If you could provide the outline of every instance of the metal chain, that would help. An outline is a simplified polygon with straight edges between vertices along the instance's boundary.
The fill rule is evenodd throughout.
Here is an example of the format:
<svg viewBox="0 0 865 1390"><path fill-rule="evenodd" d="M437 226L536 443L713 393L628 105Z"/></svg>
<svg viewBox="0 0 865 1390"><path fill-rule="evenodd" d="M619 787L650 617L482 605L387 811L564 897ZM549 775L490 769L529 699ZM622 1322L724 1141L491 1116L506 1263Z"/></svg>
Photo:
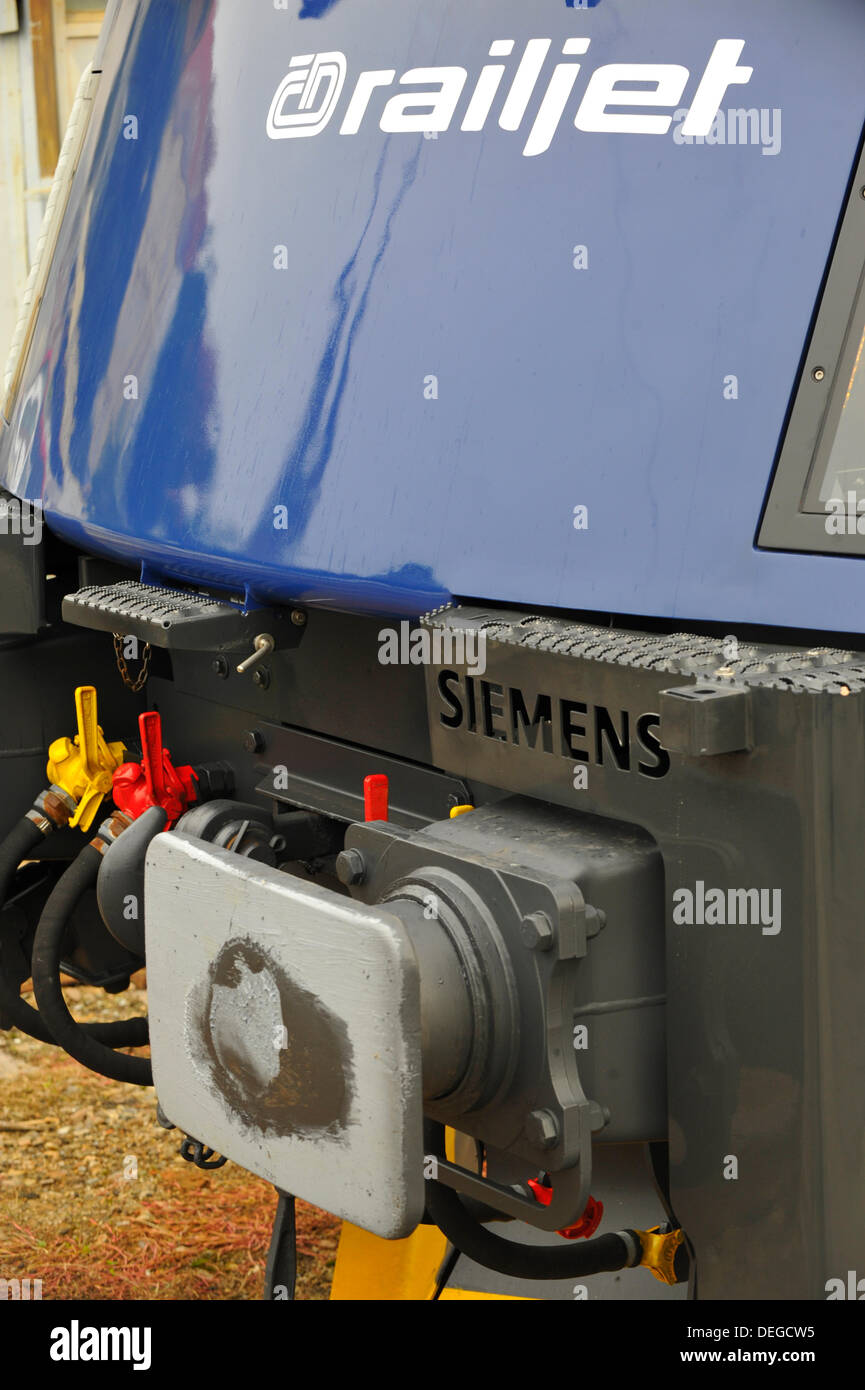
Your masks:
<svg viewBox="0 0 865 1390"><path fill-rule="evenodd" d="M133 693L138 693L144 686L148 677L151 652L151 647L150 643L144 643L141 658L142 664L138 675L133 679L130 675L121 645L124 639L121 634L114 633L113 637L116 660L118 669L125 684Z"/></svg>

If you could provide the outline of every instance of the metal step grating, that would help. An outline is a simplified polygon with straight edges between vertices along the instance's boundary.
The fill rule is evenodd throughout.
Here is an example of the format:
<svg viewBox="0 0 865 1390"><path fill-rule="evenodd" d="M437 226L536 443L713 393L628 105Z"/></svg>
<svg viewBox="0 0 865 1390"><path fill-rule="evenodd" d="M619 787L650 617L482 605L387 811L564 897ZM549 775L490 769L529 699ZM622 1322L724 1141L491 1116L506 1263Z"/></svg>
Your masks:
<svg viewBox="0 0 865 1390"><path fill-rule="evenodd" d="M89 628L137 638L142 641L165 649L220 651L251 644L257 634L267 632L274 636L276 646L288 644L278 639L284 628L290 635L293 631L274 610L258 608L245 612L231 603L216 599L209 595L149 585L137 581L128 580L110 584L88 586L63 598L62 616L65 621Z"/></svg>

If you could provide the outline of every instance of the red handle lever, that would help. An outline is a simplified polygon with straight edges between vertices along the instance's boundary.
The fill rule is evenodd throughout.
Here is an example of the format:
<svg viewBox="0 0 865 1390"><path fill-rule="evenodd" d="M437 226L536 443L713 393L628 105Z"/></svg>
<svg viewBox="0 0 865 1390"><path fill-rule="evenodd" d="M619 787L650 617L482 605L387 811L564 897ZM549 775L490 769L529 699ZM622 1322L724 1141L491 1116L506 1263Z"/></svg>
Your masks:
<svg viewBox="0 0 865 1390"><path fill-rule="evenodd" d="M191 766L173 767L169 751L162 744L161 717L157 711L147 711L139 716L142 757L140 763L126 762L113 773L113 796L116 807L135 819L150 807L158 805L165 810L167 818L166 828L170 829L190 805L197 800L196 775Z"/></svg>
<svg viewBox="0 0 865 1390"><path fill-rule="evenodd" d="M156 711L148 711L139 716L139 726L142 750L142 767L148 792L155 804L160 804L166 794L166 790L163 761L164 751L162 740L161 715Z"/></svg>
<svg viewBox="0 0 865 1390"><path fill-rule="evenodd" d="M387 774L372 774L364 777L364 816L366 821L388 820L388 800L389 788Z"/></svg>

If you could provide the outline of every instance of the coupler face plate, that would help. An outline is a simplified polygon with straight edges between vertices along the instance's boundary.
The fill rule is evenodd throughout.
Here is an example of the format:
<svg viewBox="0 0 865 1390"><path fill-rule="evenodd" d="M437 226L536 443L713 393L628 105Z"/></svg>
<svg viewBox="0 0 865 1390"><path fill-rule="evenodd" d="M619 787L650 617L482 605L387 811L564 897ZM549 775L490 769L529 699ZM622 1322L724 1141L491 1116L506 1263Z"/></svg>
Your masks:
<svg viewBox="0 0 865 1390"><path fill-rule="evenodd" d="M154 1078L158 1099L167 1118L188 1134L286 1192L295 1194L383 1237L408 1236L423 1215L423 1181L420 998L417 962L402 924L390 914L181 834L158 834L148 850L145 881L148 982Z"/></svg>

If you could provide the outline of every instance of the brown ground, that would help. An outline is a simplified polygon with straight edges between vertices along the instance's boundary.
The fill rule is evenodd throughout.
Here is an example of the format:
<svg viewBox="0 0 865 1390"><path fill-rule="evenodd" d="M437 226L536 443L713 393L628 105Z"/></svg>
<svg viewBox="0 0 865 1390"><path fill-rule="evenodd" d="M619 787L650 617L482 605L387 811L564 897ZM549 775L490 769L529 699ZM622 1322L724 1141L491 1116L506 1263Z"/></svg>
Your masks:
<svg viewBox="0 0 865 1390"><path fill-rule="evenodd" d="M0 1278L42 1278L42 1299L190 1299L227 1300L260 1298L275 1197L272 1187L229 1163L215 1172L199 1171L177 1154L181 1135L156 1124L154 1091L111 1081L86 1070L59 1049L43 1045L15 1031L0 1033ZM334 1217L298 1202L298 1299L327 1299L340 1226ZM77 987L66 992L76 1016L91 1021L131 1016L146 1011L146 993L133 985L125 995L108 997L101 990Z"/></svg>

